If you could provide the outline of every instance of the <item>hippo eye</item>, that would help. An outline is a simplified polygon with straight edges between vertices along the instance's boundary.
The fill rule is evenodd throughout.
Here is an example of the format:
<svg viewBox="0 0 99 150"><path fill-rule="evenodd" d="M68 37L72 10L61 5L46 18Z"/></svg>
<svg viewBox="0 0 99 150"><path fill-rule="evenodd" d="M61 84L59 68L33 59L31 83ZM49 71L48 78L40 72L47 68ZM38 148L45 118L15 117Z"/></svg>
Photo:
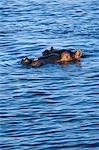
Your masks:
<svg viewBox="0 0 99 150"><path fill-rule="evenodd" d="M69 60L70 60L70 56L68 55L66 55L66 59Z"/></svg>
<svg viewBox="0 0 99 150"><path fill-rule="evenodd" d="M67 54L66 58L69 59L69 56Z"/></svg>
<svg viewBox="0 0 99 150"><path fill-rule="evenodd" d="M62 61L70 61L71 59L70 55L68 53L64 52L63 54L62 52Z"/></svg>

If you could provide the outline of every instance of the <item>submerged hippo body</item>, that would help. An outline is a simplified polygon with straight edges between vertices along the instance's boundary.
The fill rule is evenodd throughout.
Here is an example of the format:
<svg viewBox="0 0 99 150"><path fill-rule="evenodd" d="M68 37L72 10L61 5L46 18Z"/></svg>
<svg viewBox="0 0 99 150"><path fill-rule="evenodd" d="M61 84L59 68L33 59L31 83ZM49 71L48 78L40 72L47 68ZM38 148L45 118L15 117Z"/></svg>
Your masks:
<svg viewBox="0 0 99 150"><path fill-rule="evenodd" d="M66 62L76 61L80 60L81 56L82 56L82 54L81 50L78 50L75 52L65 50L65 49L57 51L56 51L52 46L50 50L46 50L42 52L42 54L43 56L36 59L32 59L26 58L21 60L22 64L29 65L33 67L37 67L41 66L45 64L52 63L62 63L66 64Z"/></svg>

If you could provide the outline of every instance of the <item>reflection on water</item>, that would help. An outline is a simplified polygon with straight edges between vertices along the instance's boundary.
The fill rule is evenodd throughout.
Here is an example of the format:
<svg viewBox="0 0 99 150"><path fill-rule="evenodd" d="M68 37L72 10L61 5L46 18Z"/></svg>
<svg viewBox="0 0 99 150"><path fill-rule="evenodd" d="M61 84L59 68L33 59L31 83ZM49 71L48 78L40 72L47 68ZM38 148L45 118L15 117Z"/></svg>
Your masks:
<svg viewBox="0 0 99 150"><path fill-rule="evenodd" d="M22 149L27 150L32 149L39 150L62 149L75 150L79 149L83 150L98 150L99 148L99 109L99 73L98 69L99 51L99 46L98 42L99 36L99 8L98 10L99 1L95 0L74 0L70 1L66 0L59 1L55 0L50 1L46 0L42 1L30 0L19 0L21 1L13 0L0 0L0 100L0 148L6 150L16 149L17 150ZM20 63L21 59L25 57L35 58L40 56L42 51L47 48L49 49L53 45L56 49L65 48L74 50L81 48L83 52L87 57L82 59L80 64L73 64L73 63L64 65L54 64L48 64L39 68L32 68L24 66Z"/></svg>

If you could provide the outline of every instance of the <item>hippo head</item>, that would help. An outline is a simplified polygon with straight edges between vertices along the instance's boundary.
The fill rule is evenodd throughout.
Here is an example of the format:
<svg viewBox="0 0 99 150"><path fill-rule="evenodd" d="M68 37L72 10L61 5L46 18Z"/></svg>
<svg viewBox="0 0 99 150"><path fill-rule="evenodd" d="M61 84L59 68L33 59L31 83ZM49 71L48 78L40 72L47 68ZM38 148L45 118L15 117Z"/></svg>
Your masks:
<svg viewBox="0 0 99 150"><path fill-rule="evenodd" d="M82 55L82 53L80 49L79 49L75 52L63 52L61 55L61 59L58 61L62 62L66 62L64 61L68 62L73 61L80 60L80 59Z"/></svg>

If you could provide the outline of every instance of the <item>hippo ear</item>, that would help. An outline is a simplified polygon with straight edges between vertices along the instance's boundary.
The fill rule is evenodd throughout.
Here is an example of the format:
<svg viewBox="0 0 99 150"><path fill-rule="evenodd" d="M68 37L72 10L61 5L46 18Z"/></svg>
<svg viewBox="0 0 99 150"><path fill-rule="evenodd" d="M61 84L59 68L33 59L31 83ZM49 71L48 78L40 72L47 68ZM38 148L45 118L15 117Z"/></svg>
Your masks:
<svg viewBox="0 0 99 150"><path fill-rule="evenodd" d="M77 59L81 58L82 54L81 50L79 48L75 53L75 59Z"/></svg>
<svg viewBox="0 0 99 150"><path fill-rule="evenodd" d="M51 52L54 52L55 50L52 46L50 49Z"/></svg>

